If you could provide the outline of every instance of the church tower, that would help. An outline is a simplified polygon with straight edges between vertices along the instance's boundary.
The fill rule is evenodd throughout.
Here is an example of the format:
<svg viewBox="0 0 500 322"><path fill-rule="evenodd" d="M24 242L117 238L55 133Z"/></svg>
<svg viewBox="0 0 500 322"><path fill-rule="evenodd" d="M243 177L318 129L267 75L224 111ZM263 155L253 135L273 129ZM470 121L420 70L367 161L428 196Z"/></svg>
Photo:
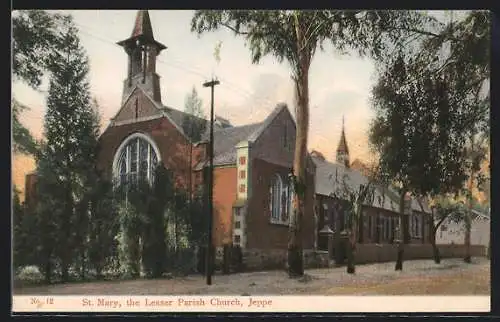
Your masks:
<svg viewBox="0 0 500 322"><path fill-rule="evenodd" d="M348 168L350 167L349 158L349 152L345 134L344 121L344 116L342 119L342 128L341 135L338 147L337 146L336 156L336 162L344 165Z"/></svg>
<svg viewBox="0 0 500 322"><path fill-rule="evenodd" d="M167 47L156 41L153 36L153 32L149 15L148 10L139 10L137 14L132 34L128 39L116 43L123 47L128 56L128 69L127 78L124 82L122 100L122 104L136 86L140 86L147 93L156 101L161 103L161 96L159 75L156 72L156 58L163 49Z"/></svg>

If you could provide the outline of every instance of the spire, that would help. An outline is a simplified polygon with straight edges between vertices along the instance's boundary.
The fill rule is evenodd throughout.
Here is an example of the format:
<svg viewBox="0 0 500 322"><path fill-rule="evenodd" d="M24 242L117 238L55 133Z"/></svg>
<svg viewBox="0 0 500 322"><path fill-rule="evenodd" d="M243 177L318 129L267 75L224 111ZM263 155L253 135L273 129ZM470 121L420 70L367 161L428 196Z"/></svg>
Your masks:
<svg viewBox="0 0 500 322"><path fill-rule="evenodd" d="M337 148L336 158L337 162L343 164L347 167L351 166L350 165L349 160L349 152L346 139L345 133L344 116L342 118L342 126L341 135L338 147Z"/></svg>
<svg viewBox="0 0 500 322"><path fill-rule="evenodd" d="M342 118L342 126L341 135L339 143L337 150L337 154L339 152L342 152L346 154L349 154L345 133L344 116Z"/></svg>
<svg viewBox="0 0 500 322"><path fill-rule="evenodd" d="M151 23L148 11L146 10L139 10L137 13L135 22L131 36L131 38L142 36L144 36L144 38L154 39L153 34Z"/></svg>
<svg viewBox="0 0 500 322"><path fill-rule="evenodd" d="M158 53L167 47L158 42L154 39L152 26L148 10L139 10L137 13L131 36L125 40L118 42L117 44L124 47L129 47L134 45L138 39L145 43L154 44L158 47Z"/></svg>

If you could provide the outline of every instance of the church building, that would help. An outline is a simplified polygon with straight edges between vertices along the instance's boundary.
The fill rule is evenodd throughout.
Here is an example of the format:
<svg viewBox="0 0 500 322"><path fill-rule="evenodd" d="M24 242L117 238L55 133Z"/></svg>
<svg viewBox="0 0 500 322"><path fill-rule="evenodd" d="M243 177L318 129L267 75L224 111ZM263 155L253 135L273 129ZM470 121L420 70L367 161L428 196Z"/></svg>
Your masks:
<svg viewBox="0 0 500 322"><path fill-rule="evenodd" d="M217 247L230 243L239 245L245 249L287 249L288 227L291 204L291 188L288 182L288 175L292 169L295 140L295 123L286 104L278 104L263 122L234 127L226 120L219 118L215 125L214 138L214 199L213 230L214 242ZM139 177L151 180L156 165L161 162L174 173L177 186L187 188L191 182L194 188L204 184L202 172L208 165L208 124L201 140L196 140L183 130L183 120L192 116L163 104L160 88L160 78L155 69L157 56L167 47L154 38L149 15L146 10L140 10L137 15L131 36L119 42L128 57L128 75L123 84L122 104L100 138L101 150L98 163L106 176L117 184L134 181ZM312 249L314 245L314 222L313 207L314 189L310 189L307 194L308 206L303 222L304 249ZM309 158L308 175L308 185L314 188L314 163ZM188 152L192 147L193 153L191 164Z"/></svg>
<svg viewBox="0 0 500 322"><path fill-rule="evenodd" d="M157 57L168 48L154 37L150 18L147 10L139 10L130 37L119 42L128 58L127 76L123 83L121 105L116 107L116 113L99 139L100 149L98 165L104 176L118 185L135 182L140 178L152 181L156 166L161 163L173 172L176 186L192 191L205 184L203 172L208 168L209 129L208 122L169 106L161 92L160 77L156 72ZM277 104L272 111L263 121L234 127L225 119L217 117L214 126L214 188L213 239L215 246L219 248L226 244L240 245L245 252L273 251L274 257L286 258L292 197L292 191L288 176L292 170L297 126L286 104ZM308 251L327 249L324 231L338 232L346 228L345 213L336 215L334 210L335 200L332 196L338 187L340 178L346 178L346 183L354 190L368 183L368 178L351 166L345 130L343 123L335 163L329 162L319 152L313 152L307 157L306 206L301 228L303 250ZM390 188L377 187L374 199L364 205L362 221L360 225L360 243L392 243L398 220L398 194ZM411 200L410 222L411 242L424 243L429 242L429 227L424 224L424 216L415 200ZM187 119L205 124L206 131L198 139L183 129L183 123Z"/></svg>
<svg viewBox="0 0 500 322"><path fill-rule="evenodd" d="M341 199L348 197L342 197L344 189L357 193L360 189L368 184L370 180L367 174L352 167L351 165L343 118L340 138L336 152L336 162L328 162L321 153L314 151L311 154L316 166L315 190L316 194L315 203L315 210L317 217L316 234L318 250L327 250L328 233L339 233L347 228L347 215L345 210L338 211L339 207L338 200L332 196L336 195ZM392 244L398 238L397 234L400 219L399 208L399 193L393 188L375 184L372 196L363 203L363 208L359 226L358 243L375 244ZM432 222L428 220L431 212L426 202L422 201L424 213L416 199L407 196L406 200L407 206L405 219L402 224L408 232L406 243L430 243L430 234Z"/></svg>

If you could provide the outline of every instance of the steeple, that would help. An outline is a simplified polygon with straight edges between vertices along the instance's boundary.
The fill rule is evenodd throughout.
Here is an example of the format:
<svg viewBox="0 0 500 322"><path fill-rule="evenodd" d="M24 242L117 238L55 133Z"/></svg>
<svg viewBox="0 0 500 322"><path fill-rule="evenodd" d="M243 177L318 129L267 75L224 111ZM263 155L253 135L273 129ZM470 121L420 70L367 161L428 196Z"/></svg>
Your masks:
<svg viewBox="0 0 500 322"><path fill-rule="evenodd" d="M344 117L343 115L342 120L342 126L341 135L338 147L337 146L336 157L336 161L339 163L343 164L347 167L349 167L350 166L349 161L349 152L345 134Z"/></svg>
<svg viewBox="0 0 500 322"><path fill-rule="evenodd" d="M123 47L128 56L128 69L127 78L124 83L124 88L122 98L122 104L135 87L139 85L156 101L161 102L161 94L160 90L159 77L156 73L156 57L166 46L155 40L153 35L153 31L149 14L147 10L139 10L137 13L131 36L124 40L116 43Z"/></svg>

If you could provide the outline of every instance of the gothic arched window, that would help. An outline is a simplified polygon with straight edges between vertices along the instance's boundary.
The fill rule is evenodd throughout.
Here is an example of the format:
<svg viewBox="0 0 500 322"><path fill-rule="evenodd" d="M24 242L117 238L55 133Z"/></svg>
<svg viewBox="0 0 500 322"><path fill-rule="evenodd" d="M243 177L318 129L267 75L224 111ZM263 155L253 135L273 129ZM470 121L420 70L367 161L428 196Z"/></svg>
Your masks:
<svg viewBox="0 0 500 322"><path fill-rule="evenodd" d="M135 133L128 137L121 145L117 151L114 163L113 172L117 185L121 185L129 183L137 183L139 179L152 183L154 178L154 173L160 159L158 150L152 139L145 135L140 133Z"/></svg>

